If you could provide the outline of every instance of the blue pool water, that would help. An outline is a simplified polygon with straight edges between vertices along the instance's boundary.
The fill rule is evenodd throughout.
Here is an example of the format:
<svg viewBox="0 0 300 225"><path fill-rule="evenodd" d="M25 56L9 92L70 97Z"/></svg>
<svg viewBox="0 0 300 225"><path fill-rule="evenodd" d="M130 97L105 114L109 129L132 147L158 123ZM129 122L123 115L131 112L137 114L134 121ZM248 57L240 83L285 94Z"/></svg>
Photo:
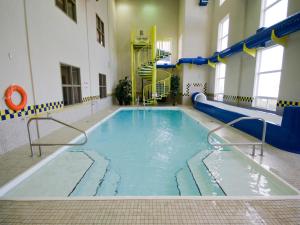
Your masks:
<svg viewBox="0 0 300 225"><path fill-rule="evenodd" d="M200 125L180 110L124 110L119 112L111 118L96 128L89 136L89 140L87 144L84 148L90 151L95 151L109 160L111 169L121 177L120 181L118 185L117 195L145 196L146 195L179 195L176 178L176 172L183 168L187 167L187 160L200 151L210 149L206 139L208 130ZM82 150L81 146L80 148L74 148L71 150ZM76 195L80 195L79 191Z"/></svg>

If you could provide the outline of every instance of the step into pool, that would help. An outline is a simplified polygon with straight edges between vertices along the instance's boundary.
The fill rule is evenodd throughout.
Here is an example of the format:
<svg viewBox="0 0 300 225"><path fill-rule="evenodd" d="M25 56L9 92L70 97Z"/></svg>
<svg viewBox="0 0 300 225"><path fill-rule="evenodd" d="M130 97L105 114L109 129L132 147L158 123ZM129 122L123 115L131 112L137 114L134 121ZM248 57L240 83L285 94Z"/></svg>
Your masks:
<svg viewBox="0 0 300 225"><path fill-rule="evenodd" d="M225 196L261 196L284 195L297 195L298 193L291 187L238 151L230 148L214 150L207 142L208 129L193 119L180 109L168 109L156 108L134 109L127 108L119 110L109 118L97 125L88 132L88 141L86 145L68 148L20 183L5 193L4 197L47 197L102 196ZM215 141L222 142L220 138L215 135Z"/></svg>

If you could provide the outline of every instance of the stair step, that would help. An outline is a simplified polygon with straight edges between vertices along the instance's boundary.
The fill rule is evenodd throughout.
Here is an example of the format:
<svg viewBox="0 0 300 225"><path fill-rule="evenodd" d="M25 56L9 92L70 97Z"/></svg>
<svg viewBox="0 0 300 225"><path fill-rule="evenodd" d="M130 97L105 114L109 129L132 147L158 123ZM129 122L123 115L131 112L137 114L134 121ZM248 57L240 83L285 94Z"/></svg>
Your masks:
<svg viewBox="0 0 300 225"><path fill-rule="evenodd" d="M53 160L50 161L36 172L6 194L5 197L63 197L63 196L67 197L72 191L81 178L89 169L92 166L93 162L91 159L81 152L73 152L65 151L59 155Z"/></svg>
<svg viewBox="0 0 300 225"><path fill-rule="evenodd" d="M140 71L152 71L153 68L143 67L137 69Z"/></svg>
<svg viewBox="0 0 300 225"><path fill-rule="evenodd" d="M259 166L254 162L250 160L242 153L232 150L228 151L215 151L207 158L204 161L207 166L216 179L220 184L226 193L231 196L255 196L262 195L260 196L285 195L294 195L296 192L279 180L270 175L265 169Z"/></svg>
<svg viewBox="0 0 300 225"><path fill-rule="evenodd" d="M208 170L206 166L203 161L203 159L213 151L211 150L203 150L205 151L201 151L195 155L195 156L188 160L188 166L201 193L201 195L216 196L221 196L225 195L225 194L216 181L212 175Z"/></svg>
<svg viewBox="0 0 300 225"><path fill-rule="evenodd" d="M197 185L194 180L191 173L188 168L187 166L178 171L176 175L176 178L178 186L179 191L181 196L199 196L200 194L198 188L197 190Z"/></svg>
<svg viewBox="0 0 300 225"><path fill-rule="evenodd" d="M107 170L108 164L109 166L109 161L102 156L96 152L92 151L83 151L86 155L94 161L93 165L90 168L82 178L80 182L77 185L75 189L71 194L71 196L92 196L96 194L97 190L98 187L103 178L104 177Z"/></svg>
<svg viewBox="0 0 300 225"><path fill-rule="evenodd" d="M114 170L110 168L105 175L103 181L99 187L97 191L96 196L113 196L117 194L118 190L118 186L121 178L119 174L117 174Z"/></svg>

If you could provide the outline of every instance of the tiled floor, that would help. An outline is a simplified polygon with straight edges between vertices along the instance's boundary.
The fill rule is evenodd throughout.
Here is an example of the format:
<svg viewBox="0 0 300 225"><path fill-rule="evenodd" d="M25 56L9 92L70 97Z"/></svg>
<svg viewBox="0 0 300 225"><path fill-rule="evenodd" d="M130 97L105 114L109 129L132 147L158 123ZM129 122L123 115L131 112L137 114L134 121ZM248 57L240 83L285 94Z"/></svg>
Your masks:
<svg viewBox="0 0 300 225"><path fill-rule="evenodd" d="M0 224L115 224L113 225L122 224L191 224L276 224L281 225L296 224L300 224L300 200L231 200L195 200L191 199L169 200L132 200L110 200L88 201L84 200L80 201L71 200L67 201L4 201L0 202Z"/></svg>
<svg viewBox="0 0 300 225"><path fill-rule="evenodd" d="M114 224L285 224L300 224L300 198L285 200L268 200L264 199L248 200L243 199L229 200L220 199L212 200L208 200L202 197L195 199L147 199L83 200L17 201L8 201L4 200L0 201L0 224ZM290 183L300 190L300 181L299 177L300 165L299 163L300 155L294 154L279 150L268 145L266 145L264 157L256 156L254 160L266 167ZM43 149L43 157L29 157L29 146L24 146L0 156L0 186L1 186L44 158L55 151L57 147ZM189 107L181 107L185 112L211 129L219 125L221 123L204 114ZM98 113L93 116L73 124L86 130L97 122L117 109L117 106L108 110ZM218 135L230 141L255 140L255 139L245 134L234 129L225 129L218 132ZM54 141L62 138L65 140L71 140L76 134L64 129L62 129L48 137ZM247 147L239 148L247 154L251 152L251 148Z"/></svg>

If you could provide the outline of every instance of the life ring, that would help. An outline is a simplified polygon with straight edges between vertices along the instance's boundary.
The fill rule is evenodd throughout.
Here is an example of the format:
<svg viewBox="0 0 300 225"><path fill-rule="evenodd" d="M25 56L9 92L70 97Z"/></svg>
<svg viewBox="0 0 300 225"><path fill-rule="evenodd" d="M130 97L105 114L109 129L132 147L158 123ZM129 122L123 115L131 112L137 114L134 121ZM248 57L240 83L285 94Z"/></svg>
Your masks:
<svg viewBox="0 0 300 225"><path fill-rule="evenodd" d="M27 95L25 91L21 86L13 84L14 85L9 86L6 90L5 95L5 101L7 106L11 109L15 111L23 110L27 103ZM21 96L21 102L17 105L13 103L11 98L13 93L13 92L17 91Z"/></svg>

